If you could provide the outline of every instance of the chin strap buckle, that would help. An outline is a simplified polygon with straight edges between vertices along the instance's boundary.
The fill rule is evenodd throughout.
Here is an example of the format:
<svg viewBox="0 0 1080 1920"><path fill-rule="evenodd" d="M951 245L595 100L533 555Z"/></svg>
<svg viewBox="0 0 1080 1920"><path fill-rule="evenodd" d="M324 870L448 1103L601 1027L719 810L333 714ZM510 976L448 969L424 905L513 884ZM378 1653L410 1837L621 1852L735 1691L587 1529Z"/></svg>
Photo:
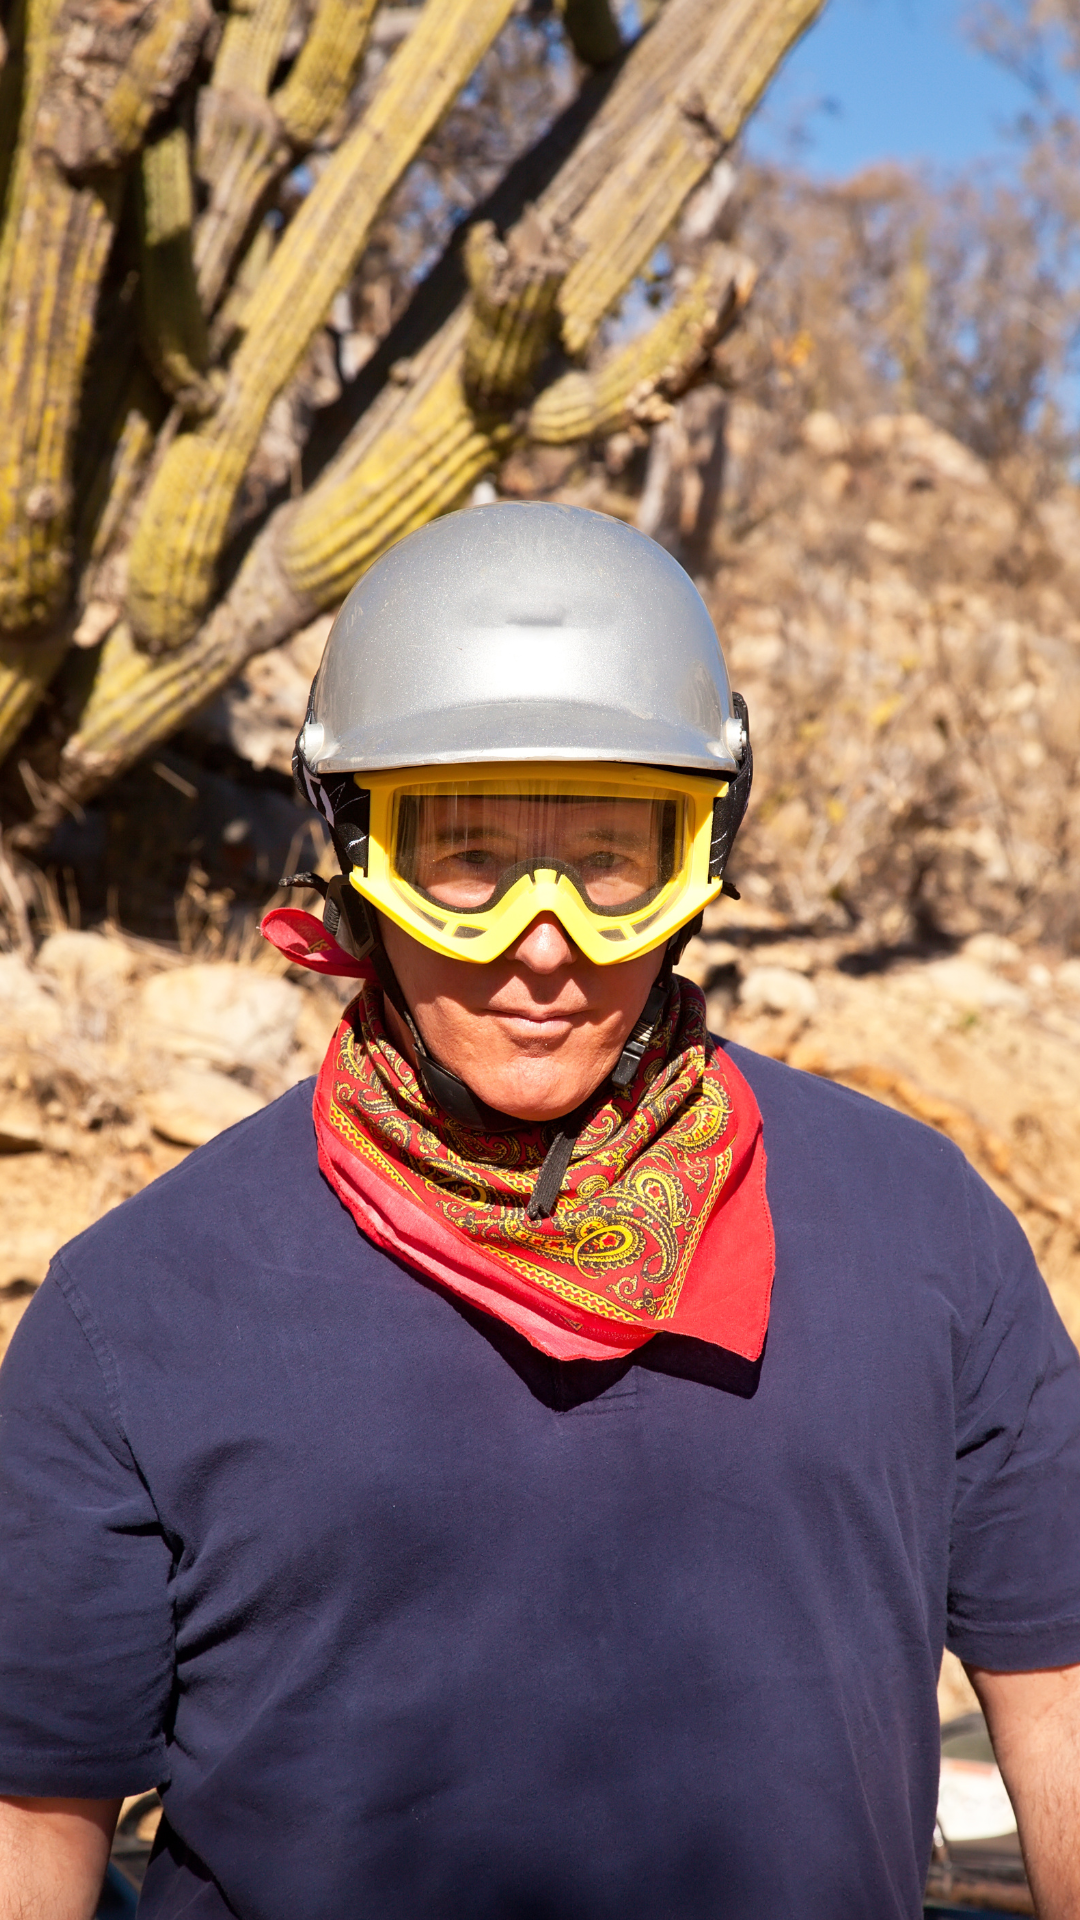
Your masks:
<svg viewBox="0 0 1080 1920"><path fill-rule="evenodd" d="M526 1207L526 1217L533 1221L551 1216L554 1212L576 1143L584 1124L587 1113L596 1096L592 1097L562 1120L539 1170L533 1190Z"/></svg>
<svg viewBox="0 0 1080 1920"><path fill-rule="evenodd" d="M650 992L640 1017L628 1037L619 1060L610 1075L611 1084L619 1091L624 1091L632 1081L651 1040L667 999L671 984L672 963L669 954Z"/></svg>

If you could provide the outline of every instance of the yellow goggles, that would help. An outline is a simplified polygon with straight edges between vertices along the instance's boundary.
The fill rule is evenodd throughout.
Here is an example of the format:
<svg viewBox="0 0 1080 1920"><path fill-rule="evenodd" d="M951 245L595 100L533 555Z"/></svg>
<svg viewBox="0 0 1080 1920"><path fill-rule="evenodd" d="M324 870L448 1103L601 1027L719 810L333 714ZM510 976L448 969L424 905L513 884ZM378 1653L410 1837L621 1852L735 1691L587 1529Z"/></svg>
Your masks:
<svg viewBox="0 0 1080 1920"><path fill-rule="evenodd" d="M630 765L516 764L448 768L441 779L424 769L355 775L370 797L366 870L354 866L349 881L364 898L423 944L455 958L488 963L512 945L540 914L553 914L573 943L593 962L610 965L659 946L721 892L721 878L711 876L714 801L727 795L727 782Z"/></svg>

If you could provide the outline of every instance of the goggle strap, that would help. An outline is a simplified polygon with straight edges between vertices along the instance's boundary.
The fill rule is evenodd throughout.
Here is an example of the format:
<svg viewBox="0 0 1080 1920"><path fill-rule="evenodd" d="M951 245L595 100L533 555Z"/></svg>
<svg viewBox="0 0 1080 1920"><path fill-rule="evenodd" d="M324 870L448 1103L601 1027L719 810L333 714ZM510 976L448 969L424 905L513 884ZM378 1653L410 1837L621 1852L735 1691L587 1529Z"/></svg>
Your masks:
<svg viewBox="0 0 1080 1920"><path fill-rule="evenodd" d="M512 1131L522 1125L519 1120L489 1106L475 1095L461 1078L435 1060L426 1048L410 1018L408 1022L417 1054L417 1076L428 1098L453 1120L487 1133L502 1133Z"/></svg>

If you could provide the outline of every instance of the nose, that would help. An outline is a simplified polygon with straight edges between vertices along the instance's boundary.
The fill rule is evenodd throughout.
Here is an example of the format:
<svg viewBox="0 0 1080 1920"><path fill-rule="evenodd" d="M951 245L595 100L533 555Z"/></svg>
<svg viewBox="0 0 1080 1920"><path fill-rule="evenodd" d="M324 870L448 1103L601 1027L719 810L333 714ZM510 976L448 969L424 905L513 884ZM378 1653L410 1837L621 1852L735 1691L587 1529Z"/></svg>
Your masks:
<svg viewBox="0 0 1080 1920"><path fill-rule="evenodd" d="M572 964L579 956L579 950L569 939L557 918L552 913L538 915L510 950L513 957L538 974L547 975Z"/></svg>

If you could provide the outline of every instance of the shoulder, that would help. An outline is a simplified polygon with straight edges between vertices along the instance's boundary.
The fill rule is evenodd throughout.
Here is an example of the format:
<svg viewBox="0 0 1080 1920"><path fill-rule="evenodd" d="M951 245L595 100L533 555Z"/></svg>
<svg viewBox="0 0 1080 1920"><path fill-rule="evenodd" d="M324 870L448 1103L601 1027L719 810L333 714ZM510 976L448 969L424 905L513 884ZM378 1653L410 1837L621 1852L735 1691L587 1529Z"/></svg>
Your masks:
<svg viewBox="0 0 1080 1920"><path fill-rule="evenodd" d="M761 1112L766 1160L766 1190L776 1237L778 1273L801 1275L812 1290L842 1301L853 1325L865 1310L876 1326L888 1325L895 1356L927 1329L947 1327L958 1342L955 1356L978 1351L985 1330L1012 1319L1025 1329L1032 1353L1045 1355L1061 1330L1023 1228L953 1143L931 1128L845 1087L726 1042L723 1050L751 1087Z"/></svg>
<svg viewBox="0 0 1080 1920"><path fill-rule="evenodd" d="M856 1261L863 1271L880 1270L882 1261L899 1280L914 1271L934 1274L950 1294L971 1304L1004 1267L1031 1266L1031 1255L1019 1225L948 1137L862 1094L726 1042L723 1050L751 1087L761 1112L767 1168L766 1189L778 1238L800 1247L800 1259L810 1243Z"/></svg>
<svg viewBox="0 0 1080 1920"><path fill-rule="evenodd" d="M720 1041L721 1048L750 1085L761 1111L767 1152L787 1158L812 1158L819 1177L830 1167L870 1169L876 1165L898 1166L925 1181L955 1183L969 1171L963 1155L944 1135L874 1099L812 1073L798 1070L732 1042Z"/></svg>

